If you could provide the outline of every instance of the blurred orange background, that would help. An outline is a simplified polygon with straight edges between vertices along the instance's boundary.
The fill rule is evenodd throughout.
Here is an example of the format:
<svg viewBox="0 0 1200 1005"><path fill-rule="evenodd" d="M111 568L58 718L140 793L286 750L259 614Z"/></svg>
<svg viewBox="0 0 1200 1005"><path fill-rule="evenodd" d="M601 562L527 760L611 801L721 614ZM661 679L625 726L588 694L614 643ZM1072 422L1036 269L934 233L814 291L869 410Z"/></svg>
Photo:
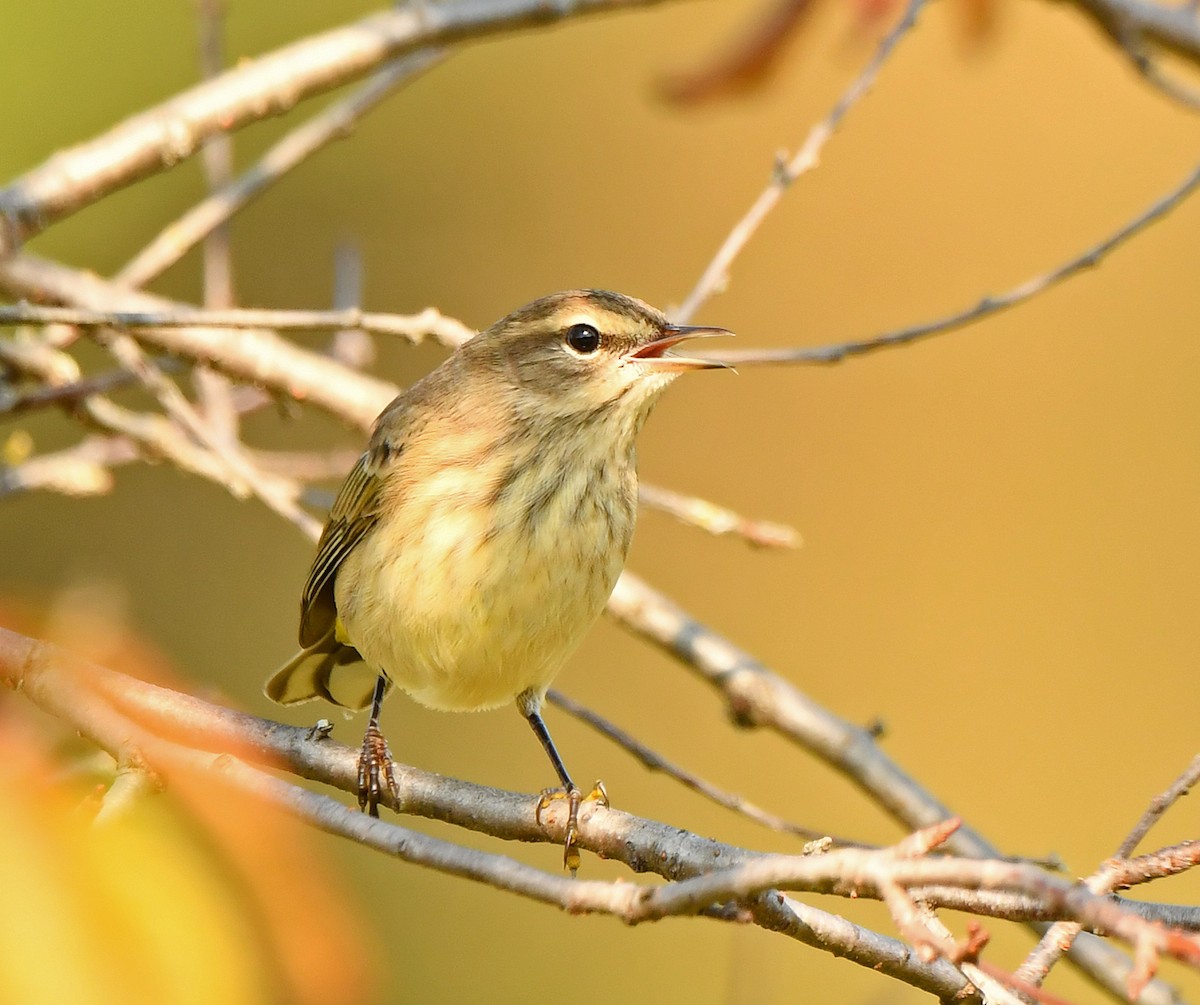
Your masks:
<svg viewBox="0 0 1200 1005"><path fill-rule="evenodd" d="M1086 274L1021 307L954 334L834 367L697 375L674 386L643 433L642 478L799 528L800 550L766 554L644 512L630 567L843 717L886 722L885 750L1010 854L1062 856L1072 876L1090 873L1197 751L1195 684L1200 638L1200 319L1195 276L1200 207L1193 199ZM352 240L364 258L366 308L402 312L433 305L478 327L542 293L573 286L612 287L666 307L683 299L729 228L767 181L778 149L794 150L874 50L853 6L824 4L763 90L686 112L657 100L656 84L719 50L760 6L748 0L675 4L467 45L241 214L232 227L240 305L328 307L335 247ZM737 331L737 347L826 344L940 316L1050 269L1098 241L1185 177L1197 155L1195 120L1138 79L1126 60L1069 4L1004 3L983 39L967 34L962 5L932 4L823 154L820 169L798 181L735 265L732 285L696 317ZM576 918L321 837L383 952L382 1001L665 1000L701 1003L926 1001L912 989L762 931L692 920L627 929L609 918ZM298 598L313 548L266 510L164 466L122 469L113 495L83 502L41 495L6 501L0 520L0 594L39 604L84 582L123 598L128 622L196 683L256 712L304 723L329 711L312 705L284 713L261 696L262 679L293 650ZM60 0L8 10L0 43L0 176L7 179L188 85L198 76L193 4L81 5ZM886 843L901 833L847 783L777 737L735 731L712 693L671 660L602 622L559 678L560 687L690 769L812 827ZM383 717L396 757L431 770L527 792L551 783L543 754L514 710L466 717L432 713L398 697ZM108 199L33 241L30 250L109 274L204 191L195 161ZM548 721L575 775L604 778L615 805L731 842L788 850L796 846L698 800L552 709ZM366 3L257 3L229 5L228 55L254 55L372 8ZM353 445L358 438L318 415L287 422L266 413L248 422L247 437L264 446ZM378 373L407 384L445 353L382 341ZM236 135L236 161L243 166L320 103ZM1150 835L1149 848L1198 834L1200 808L1186 800ZM52 414L20 420L40 451L71 443L77 431ZM191 255L153 288L181 299L199 297L199 257ZM991 962L1015 968L1032 940L995 922ZM558 852L451 835L553 870ZM819 905L893 933L882 910L826 899ZM1136 894L1197 903L1200 884L1187 878ZM1062 968L1049 987L1080 1002L1099 994ZM1163 976L1200 998L1200 979L1168 964ZM618 877L621 868L585 859L587 876ZM338 721L337 736L356 743L362 723Z"/></svg>

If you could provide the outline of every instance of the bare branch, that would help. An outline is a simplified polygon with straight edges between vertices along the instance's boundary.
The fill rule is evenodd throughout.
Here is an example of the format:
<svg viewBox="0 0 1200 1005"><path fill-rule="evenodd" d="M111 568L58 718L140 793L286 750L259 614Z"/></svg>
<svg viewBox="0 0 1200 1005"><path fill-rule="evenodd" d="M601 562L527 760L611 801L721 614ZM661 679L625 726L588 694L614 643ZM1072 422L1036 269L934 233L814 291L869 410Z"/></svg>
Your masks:
<svg viewBox="0 0 1200 1005"><path fill-rule="evenodd" d="M715 803L742 815L774 831L792 834L810 841L829 841L829 834L801 826L769 812L738 795L724 791L696 775L672 763L626 732L596 713L558 691L552 688L546 695L550 703L586 724L630 753L649 771L663 773ZM860 844L841 838L834 838L831 843L847 846Z"/></svg>
<svg viewBox="0 0 1200 1005"><path fill-rule="evenodd" d="M320 533L321 525L297 505L299 491L295 484L276 476L268 476L257 470L235 441L226 440L211 429L174 384L142 352L135 340L129 335L108 329L97 329L94 335L153 395L169 416L216 458L218 467L224 468L222 481L236 494L248 491L315 541Z"/></svg>
<svg viewBox="0 0 1200 1005"><path fill-rule="evenodd" d="M734 535L757 547L770 548L795 548L801 544L800 536L796 530L783 524L747 518L728 508L716 505L706 500L644 483L639 486L639 501L644 505L666 512L683 522L717 536Z"/></svg>
<svg viewBox="0 0 1200 1005"><path fill-rule="evenodd" d="M358 90L319 113L275 144L251 167L238 178L219 188L168 226L114 276L113 282L136 287L142 286L178 261L188 250L305 160L332 141L347 136L357 120L403 83L409 82L441 60L440 51L414 53L385 65Z"/></svg>
<svg viewBox="0 0 1200 1005"><path fill-rule="evenodd" d="M456 846L359 813L325 796L303 791L239 763L243 761L287 770L350 792L357 787L357 750L314 735L311 731L262 720L87 664L53 647L0 628L0 679L110 752L139 753L164 772L187 762L248 782L261 794L317 826L410 861L484 882L575 911L606 911L632 921L650 919L638 906L644 887L573 880L515 863L506 857ZM974 1000L960 973L944 960L924 965L902 943L804 905L774 895L755 898L750 910L757 923L829 952L844 955L946 999ZM396 765L401 801L392 808L513 840L560 843L566 813L552 806L537 820L537 796L508 793ZM588 805L580 817L581 845L607 857L621 860L636 871L653 871L669 879L685 879L740 862L751 853L605 807Z"/></svg>
<svg viewBox="0 0 1200 1005"><path fill-rule="evenodd" d="M1154 798L1146 811L1115 852L1115 858L1122 859L1128 858L1153 826L1179 799L1188 794L1193 787L1200 783L1200 755L1196 756L1190 764L1166 790Z"/></svg>
<svg viewBox="0 0 1200 1005"><path fill-rule="evenodd" d="M233 282L229 226L220 224L210 230L205 239L203 276L204 306L208 308L228 308L235 302ZM225 60L223 49L224 9L223 0L199 0L199 42L201 73L204 80L209 81L219 76L224 68ZM201 159L207 186L213 192L229 184L233 174L233 149L231 137L226 132L216 132L202 143Z"/></svg>
<svg viewBox="0 0 1200 1005"><path fill-rule="evenodd" d="M1200 754L1164 793L1153 798L1149 807L1120 845L1115 856L1084 881L1089 890L1098 894L1107 893L1117 888L1147 881L1191 868L1200 860L1200 842L1191 842L1134 859L1127 858L1164 812L1200 781ZM1075 923L1057 922L1044 932L1039 942L1017 970L1017 977L1037 986L1042 984L1053 967L1081 933L1081 926Z"/></svg>
<svg viewBox="0 0 1200 1005"><path fill-rule="evenodd" d="M1091 16L1104 32L1125 49L1128 39L1135 38L1141 43L1152 42L1194 61L1200 61L1200 20L1194 7L1187 3L1169 5L1148 0L1074 0L1075 5Z"/></svg>
<svg viewBox="0 0 1200 1005"><path fill-rule="evenodd" d="M73 447L57 452L33 457L19 464L0 467L0 498L32 491L51 491L72 496L87 496L109 493L114 482L109 468L129 463L143 456L135 445L125 437L97 437L88 438Z"/></svg>
<svg viewBox="0 0 1200 1005"><path fill-rule="evenodd" d="M953 816L950 810L884 754L866 730L846 722L820 706L759 661L687 614L684 610L626 570L619 579L606 611L626 628L665 649L710 684L723 696L733 720L740 725L770 728L800 745L852 780L893 817L916 830ZM1097 982L1119 996L1132 969L1128 959L1103 942L1092 938L1079 940L1072 948L1072 958ZM979 834L964 825L950 838L950 847L959 855L997 859L999 852ZM1143 1002L1173 1003L1176 999L1170 988L1156 981L1143 991Z"/></svg>
<svg viewBox="0 0 1200 1005"><path fill-rule="evenodd" d="M216 439L232 446L238 438L238 418L231 383L227 377L205 366L197 366L191 375L198 399L198 412ZM207 308L228 308L235 303L231 237L228 225L219 225L208 234L203 245L203 305ZM201 76L208 81L220 75L225 65L223 38L225 8L223 0L198 0ZM207 185L210 192L228 184L233 174L233 144L229 134L217 133L203 143L201 158Z"/></svg>
<svg viewBox="0 0 1200 1005"><path fill-rule="evenodd" d="M1193 111L1200 111L1200 91L1185 85L1163 70L1158 60L1154 59L1142 46L1131 46L1127 44L1125 47L1131 62L1144 79L1170 99Z"/></svg>
<svg viewBox="0 0 1200 1005"><path fill-rule="evenodd" d="M336 310L351 310L361 308L363 289L363 261L358 247L351 242L343 241L335 248L334 265L334 290L332 307ZM377 356L374 343L361 328L347 327L335 331L328 351L333 357L346 365L358 370L365 369L375 362Z"/></svg>
<svg viewBox="0 0 1200 1005"><path fill-rule="evenodd" d="M282 331L354 329L377 335L402 337L417 345L430 335L443 345L455 348L475 335L475 330L431 307L412 315L362 311L357 307L322 311L248 308L216 310L205 310L154 298L165 306L158 309L133 310L120 308L50 307L27 303L0 306L0 326L24 324L67 324L82 327L106 326L139 331L146 328L227 328L236 330L270 328ZM47 276L54 283L44 288L45 294L57 293L65 300L70 298L72 276ZM43 263L36 263L26 272L18 272L13 287L35 293L36 289L28 280ZM99 299L99 293L108 293L117 300L121 295L117 286L90 292L81 284L75 291L81 299ZM124 295L139 300L149 296L131 292ZM54 263L45 263L55 270L65 268Z"/></svg>
<svg viewBox="0 0 1200 1005"><path fill-rule="evenodd" d="M817 166L822 149L851 108L869 91L883 65L899 41L915 23L924 0L911 0L897 24L882 40L873 58L841 97L825 119L812 128L800 149L789 159L782 156L777 161L769 183L724 241L692 290L672 316L677 321L689 321L706 301L728 285L731 265L794 181Z"/></svg>
<svg viewBox="0 0 1200 1005"><path fill-rule="evenodd" d="M839 343L823 347L733 350L714 350L710 354L714 359L740 366L756 364L826 364L840 362L848 357L908 344L929 336L956 329L1022 303L1079 273L1097 266L1103 258L1151 224L1165 216L1200 187L1200 164L1182 182L1095 245L1048 272L1034 277L1000 294L984 297L971 307L934 321L899 329L864 340Z"/></svg>
<svg viewBox="0 0 1200 1005"><path fill-rule="evenodd" d="M89 396L106 394L136 382L134 375L122 368L90 377L61 384L52 384L21 390L0 389L0 414L14 414L52 406L69 405ZM165 369L160 363L160 369Z"/></svg>
<svg viewBox="0 0 1200 1005"><path fill-rule="evenodd" d="M234 329L190 326L175 328L155 327L139 329L138 340L166 352L210 364L230 375L309 402L365 429L397 392L393 385L356 372L294 345L263 328ZM0 287L15 297L51 300L97 311L113 310L153 313L176 313L181 305L161 297L121 288L99 277L23 253L0 261ZM347 326L343 316L336 327Z"/></svg>
<svg viewBox="0 0 1200 1005"><path fill-rule="evenodd" d="M99 137L62 151L0 191L0 257L13 253L23 242L56 221L147 175L172 167L193 154L208 137L286 111L302 100L358 78L386 61L416 49L563 21L588 14L653 5L663 0L562 0L548 5L544 0L455 0L436 4L410 4L381 11L348 25L314 35L232 68L214 80L205 82L121 123Z"/></svg>

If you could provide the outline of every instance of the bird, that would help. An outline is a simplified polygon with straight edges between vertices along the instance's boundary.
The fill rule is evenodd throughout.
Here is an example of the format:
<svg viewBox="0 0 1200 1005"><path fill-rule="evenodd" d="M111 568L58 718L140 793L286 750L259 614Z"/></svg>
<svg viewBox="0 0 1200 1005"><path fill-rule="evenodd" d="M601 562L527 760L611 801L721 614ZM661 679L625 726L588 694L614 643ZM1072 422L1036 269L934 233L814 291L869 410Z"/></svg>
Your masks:
<svg viewBox="0 0 1200 1005"><path fill-rule="evenodd" d="M674 354L671 348L691 338L731 334L724 328L675 324L644 301L606 290L570 290L545 296L517 309L459 347L442 364L397 396L376 419L369 442L335 497L302 593L298 652L266 682L266 695L285 706L317 698L354 709L371 708L359 759L359 807L376 817L385 790L397 796L391 753L379 727L380 705L393 685L433 710L477 711L516 703L553 764L560 786L542 792L537 816L553 797L569 800L563 859L573 873L578 865L578 810L583 796L569 774L541 715L544 698L553 678L602 610L625 563L637 518L636 438L663 390L682 372L728 367L722 362ZM599 782L592 794L608 802Z"/></svg>

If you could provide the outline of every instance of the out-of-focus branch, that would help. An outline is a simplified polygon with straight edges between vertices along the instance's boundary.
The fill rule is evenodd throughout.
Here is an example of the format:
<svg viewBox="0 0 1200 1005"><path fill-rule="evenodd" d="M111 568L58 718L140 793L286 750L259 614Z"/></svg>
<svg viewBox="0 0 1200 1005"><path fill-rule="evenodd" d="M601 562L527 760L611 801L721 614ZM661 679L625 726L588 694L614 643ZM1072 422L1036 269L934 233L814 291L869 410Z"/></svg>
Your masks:
<svg viewBox="0 0 1200 1005"><path fill-rule="evenodd" d="M1200 67L1200 14L1193 3L1169 4L1152 0L1070 0L1088 16L1150 83L1189 109L1200 108L1200 94L1163 74L1150 50L1166 50ZM662 88L667 98L685 104L723 97L762 84L781 60L815 6L814 0L776 0L768 5L764 0L764 8L742 38L733 42L722 57L702 66L699 70L667 78ZM889 17L893 12L891 3L862 5L860 16L865 23ZM992 4L976 3L974 16L986 21Z"/></svg>
<svg viewBox="0 0 1200 1005"><path fill-rule="evenodd" d="M235 404L231 381L224 375L206 366L196 366L191 375L197 396L197 411L215 439L231 451L237 450L239 416ZM230 227L222 223L209 232L203 242L203 306L211 309L231 307L236 301L234 283ZM225 0L198 0L200 65L203 79L210 80L220 75L225 66L224 46ZM227 133L216 133L203 144L200 156L209 193L228 185L233 173L233 142Z"/></svg>
<svg viewBox="0 0 1200 1005"><path fill-rule="evenodd" d="M149 307L148 295L121 292L119 288L91 277L99 285L88 287L82 274L74 277L58 272L63 266L22 255L30 269L15 271L12 289L36 294L38 269L49 282L39 290L45 295L73 302L72 291L82 299L128 298L146 301L147 310L71 307L50 307L27 303L0 306L0 326L24 324L68 324L83 327L115 327L139 331L148 328L184 328L273 329L280 331L357 329L375 335L400 337L417 344L430 337L453 349L477 334L474 329L429 307L414 315L368 312L355 308L328 310L284 310L252 308L204 310L154 297L163 306L157 309Z"/></svg>
<svg viewBox="0 0 1200 1005"><path fill-rule="evenodd" d="M236 494L251 493L315 541L320 532L320 524L298 506L299 488L289 480L260 472L246 456L239 443L225 439L198 414L176 385L145 356L135 340L127 334L100 328L95 334L98 340L151 392L170 418L216 460L218 468L224 469L220 481Z"/></svg>
<svg viewBox="0 0 1200 1005"><path fill-rule="evenodd" d="M50 491L73 496L86 496L104 494L111 491L113 479L110 469L139 459L144 456L131 441L124 437L94 436L64 450L31 458L13 466L0 466L0 498L32 491Z"/></svg>
<svg viewBox="0 0 1200 1005"><path fill-rule="evenodd" d="M395 90L401 84L412 80L441 60L441 52L431 51L414 53L391 62L378 71L358 90L319 113L277 142L252 166L235 179L217 189L169 225L113 277L114 282L139 288L175 263L192 247L306 159L334 140L348 135L357 120Z"/></svg>
<svg viewBox="0 0 1200 1005"><path fill-rule="evenodd" d="M203 274L204 306L208 308L229 308L235 301L229 227L222 223L209 230L204 241L204 261ZM221 76L225 63L223 37L225 12L223 0L199 0L199 46L202 77L206 82ZM209 192L213 192L228 185L233 175L233 145L228 133L218 131L204 141L201 151L201 160Z"/></svg>
<svg viewBox="0 0 1200 1005"><path fill-rule="evenodd" d="M1120 47L1128 50L1131 45L1155 44L1200 65L1200 18L1195 7L1188 3L1170 5L1152 0L1070 0L1073 4L1093 19L1101 29Z"/></svg>
<svg viewBox="0 0 1200 1005"><path fill-rule="evenodd" d="M62 151L0 191L0 257L11 254L26 240L56 221L147 175L172 167L193 154L208 137L286 111L302 100L363 76L384 62L416 49L558 22L583 15L656 4L663 0L561 0L549 4L542 0L451 0L437 4L413 3L381 11L356 22L309 37L237 66L121 123L99 137Z"/></svg>
<svg viewBox="0 0 1200 1005"><path fill-rule="evenodd" d="M774 0L769 9L756 20L742 38L738 39L719 57L693 71L673 74L662 81L660 88L666 99L681 104L695 104L760 86L778 65L788 48L787 43L795 38L816 5L815 0Z"/></svg>
<svg viewBox="0 0 1200 1005"><path fill-rule="evenodd" d="M125 369L116 369L93 376L58 384L45 384L26 389L0 388L0 415L13 414L56 406L68 405L94 395L102 395L128 386L136 381L136 377Z"/></svg>
<svg viewBox="0 0 1200 1005"><path fill-rule="evenodd" d="M362 374L285 341L264 328L237 329L187 326L176 328L157 327L138 329L138 340L164 352L207 363L234 377L313 404L365 429L396 393L395 386ZM97 276L23 253L0 261L0 288L15 298L40 299L100 311L114 310L154 313L174 313L183 306L164 298L117 286Z"/></svg>

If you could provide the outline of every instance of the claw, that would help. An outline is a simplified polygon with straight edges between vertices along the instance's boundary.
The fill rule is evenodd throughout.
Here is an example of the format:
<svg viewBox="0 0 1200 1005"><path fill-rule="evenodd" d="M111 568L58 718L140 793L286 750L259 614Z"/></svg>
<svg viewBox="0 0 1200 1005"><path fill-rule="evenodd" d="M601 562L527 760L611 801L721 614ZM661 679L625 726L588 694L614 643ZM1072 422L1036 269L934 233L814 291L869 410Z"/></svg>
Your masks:
<svg viewBox="0 0 1200 1005"><path fill-rule="evenodd" d="M394 775L393 760L385 738L375 723L370 723L365 733L358 764L358 806L372 817L379 817L378 807L384 796L384 788L397 802L399 798L398 786Z"/></svg>
<svg viewBox="0 0 1200 1005"><path fill-rule="evenodd" d="M569 871L572 877L576 875L581 862L580 852L577 844L579 835L578 814L582 801L593 801L606 808L610 805L608 795L602 781L598 780L586 798L576 786L553 788L549 788L542 791L535 809L535 820L540 825L543 810L553 801L563 799L568 800L568 818L566 823L563 850L564 867Z"/></svg>

